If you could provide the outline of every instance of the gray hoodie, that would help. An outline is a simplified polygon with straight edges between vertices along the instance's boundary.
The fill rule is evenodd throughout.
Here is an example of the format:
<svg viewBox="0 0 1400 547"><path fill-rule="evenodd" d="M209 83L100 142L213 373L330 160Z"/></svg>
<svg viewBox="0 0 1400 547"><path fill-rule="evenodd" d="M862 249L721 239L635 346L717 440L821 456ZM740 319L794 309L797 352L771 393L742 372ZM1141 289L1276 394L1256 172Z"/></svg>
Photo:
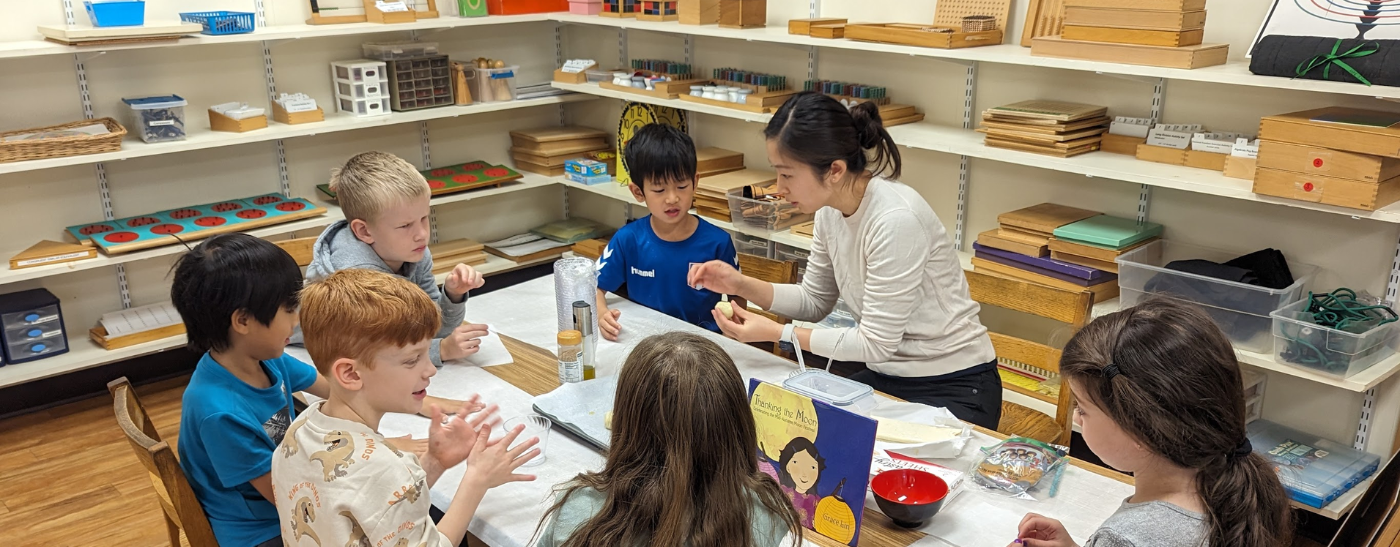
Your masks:
<svg viewBox="0 0 1400 547"><path fill-rule="evenodd" d="M462 322L465 314L466 294L460 303L451 302L445 291L440 290L434 277L431 253L426 249L422 261L404 263L400 272L391 271L370 245L359 240L353 233L347 221L342 220L331 225L324 230L315 243L313 259L306 272L307 283L322 280L337 271L348 269L364 269L399 275L418 285L437 303L442 313L441 327L430 346L430 359L437 367L442 365L439 343L441 339L449 336ZM291 343L300 345L304 342L299 326L291 339Z"/></svg>

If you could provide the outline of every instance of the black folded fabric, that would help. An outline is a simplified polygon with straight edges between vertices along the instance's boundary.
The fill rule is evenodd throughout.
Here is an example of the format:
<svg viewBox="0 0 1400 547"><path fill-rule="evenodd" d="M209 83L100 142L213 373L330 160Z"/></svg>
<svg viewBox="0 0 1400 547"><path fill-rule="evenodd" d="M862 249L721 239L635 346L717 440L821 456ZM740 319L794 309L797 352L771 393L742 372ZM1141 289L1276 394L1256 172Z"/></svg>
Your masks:
<svg viewBox="0 0 1400 547"><path fill-rule="evenodd" d="M1302 75L1296 73L1299 66L1306 66L1312 60L1321 56L1333 55L1334 45L1338 56L1360 46L1363 50L1378 49L1375 53L1366 56L1341 58L1337 60L1348 65L1373 85L1400 86L1400 40L1372 40L1340 39L1325 37L1272 35L1264 37L1255 47L1250 58L1250 72L1259 75L1359 83L1363 83L1340 66L1331 62L1320 65Z"/></svg>
<svg viewBox="0 0 1400 547"><path fill-rule="evenodd" d="M1283 253L1275 249L1268 248L1245 255L1226 262L1225 265L1246 269L1252 272L1256 280L1249 283L1277 290L1285 289L1295 282Z"/></svg>
<svg viewBox="0 0 1400 547"><path fill-rule="evenodd" d="M1167 263L1164 267L1173 270L1218 279L1256 285L1257 280L1253 272L1249 269L1232 265L1221 264L1201 259L1191 259L1187 260L1180 260Z"/></svg>

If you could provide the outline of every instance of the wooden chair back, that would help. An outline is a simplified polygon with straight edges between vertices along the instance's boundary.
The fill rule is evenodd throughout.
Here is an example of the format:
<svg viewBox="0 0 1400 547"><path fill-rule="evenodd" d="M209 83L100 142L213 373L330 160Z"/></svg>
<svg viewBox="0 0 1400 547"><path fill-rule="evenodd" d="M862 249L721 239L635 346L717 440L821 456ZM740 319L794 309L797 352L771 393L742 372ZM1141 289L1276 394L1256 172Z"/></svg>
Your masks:
<svg viewBox="0 0 1400 547"><path fill-rule="evenodd" d="M317 237L308 237L291 239L274 242L280 247L291 255L299 267L306 267L311 263L314 253L314 247Z"/></svg>
<svg viewBox="0 0 1400 547"><path fill-rule="evenodd" d="M1045 318L1067 324L1076 332L1090 321L1094 295L1088 291L1076 292L978 272L966 272L972 298L979 303ZM1059 372L1060 350L1035 342L992 331L990 335L998 360L1022 364L1055 374ZM1057 398L1008 383L1003 384L1005 389L1056 405L1054 421L1060 428L1054 442L1068 445L1071 431L1070 418L1073 405L1072 395L1068 383L1062 383ZM1003 422L1015 431L998 430L1008 434L1028 436L1045 435L1045 427L1037 425L1035 416L1022 414L1014 403L1003 404ZM1008 407L1014 409L1008 417Z"/></svg>
<svg viewBox="0 0 1400 547"><path fill-rule="evenodd" d="M174 450L161 437L125 376L109 383L108 387L114 401L114 411L117 423L130 443L139 461L146 469L155 489L166 520L167 530L173 547L181 547L180 534L182 529L190 547L219 547L204 512L178 463Z"/></svg>
<svg viewBox="0 0 1400 547"><path fill-rule="evenodd" d="M781 284L794 284L798 282L798 264L794 261L785 261L739 253L738 258L741 271L747 276L772 283ZM784 324L790 322L790 320L765 311L757 310L750 310L755 313ZM781 355L780 345L773 343L771 348L774 355Z"/></svg>
<svg viewBox="0 0 1400 547"><path fill-rule="evenodd" d="M1355 507L1346 517L1335 536L1329 543L1328 547L1388 547L1400 545L1400 520L1396 514L1400 504L1400 458L1393 455L1376 476L1372 484L1362 496Z"/></svg>

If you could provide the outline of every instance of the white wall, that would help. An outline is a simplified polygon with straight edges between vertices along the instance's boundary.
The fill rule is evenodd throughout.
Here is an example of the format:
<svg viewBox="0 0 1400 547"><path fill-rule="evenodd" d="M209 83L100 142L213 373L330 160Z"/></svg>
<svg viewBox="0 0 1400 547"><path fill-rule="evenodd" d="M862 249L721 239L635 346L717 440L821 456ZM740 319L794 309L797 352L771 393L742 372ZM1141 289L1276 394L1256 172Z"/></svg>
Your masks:
<svg viewBox="0 0 1400 547"><path fill-rule="evenodd" d="M1324 266L1330 273L1315 289L1345 286L1383 294L1400 226L1342 216L1156 188L1150 217L1166 225L1170 239L1242 252L1274 246L1293 260ZM190 100L191 127L204 129L203 112L209 104L237 100L265 106L259 43L114 52L86 60L97 116L120 115L120 97L175 92ZM115 213L119 216L278 190L273 144L264 143L124 161L107 165ZM982 160L973 160L967 212L967 239L996 225L996 214L1047 200L1123 215L1136 213L1138 185ZM0 249L5 257L44 237L56 238L63 227L102 218L92 167L80 166L0 176ZM962 118L963 67L926 58L828 49L820 52L819 77L885 85L897 101L918 105L933 123L958 127ZM1113 114L1147 116L1153 91L1150 84L1091 73L983 63L978 72L977 109L1033 98L1072 100L1108 105ZM1164 122L1205 122L1213 130L1254 132L1259 116L1329 104L1396 110L1396 105L1366 98L1172 81L1167 86ZM82 117L71 57L0 60L0 101L13 106L0 117L0 131L66 122ZM410 124L292 139L285 142L293 195L317 199L313 186L325 182L329 170L354 153L372 149L387 150L419 164L418 126ZM453 29L421 36L457 58L494 57L521 64L522 82L544 81L555 63L551 23ZM508 130L558 123L555 106L429 122L433 163L441 165L475 159L508 162ZM441 237L501 237L562 215L563 200L558 189L545 189L439 207ZM1271 373L1266 408L1266 417L1342 441L1351 439L1362 396ZM272 45L278 90L309 93L330 107L327 62L358 57L360 41L408 38L406 31L379 35L295 40ZM806 48L696 37L695 64L703 70L726 66L780 73L799 85L806 76ZM104 268L3 287L1 292L43 285L63 297L71 333L82 333L103 312L119 308L114 272ZM957 199L958 157L904 148L905 180L920 191L952 231ZM1206 40L1232 44L1232 58L1242 57L1270 0L1210 0ZM760 124L691 114L692 134L700 146L721 146L744 152L750 167L766 167ZM931 22L934 1L824 0L820 14L864 21ZM60 0L13 2L0 24L0 40L36 39L35 25L63 22ZM569 58L591 57L610 67L618 59L616 31L578 25L565 27L565 55ZM128 273L135 305L164 300L170 258L130 264ZM628 58L683 59L682 36L632 31ZM571 213L614 224L623 222L623 205L584 192L569 191ZM615 132L619 102L601 100L567 106L568 120ZM252 10L252 0L147 0L150 18L196 9ZM1385 385L1371 444L1372 451L1388 451L1397 422L1396 381ZM303 1L266 0L271 24L300 24L308 15ZM769 25L807 15L808 0L769 0ZM1018 42L1026 0L1015 0L1007 43ZM451 0L440 0L439 10L453 12Z"/></svg>

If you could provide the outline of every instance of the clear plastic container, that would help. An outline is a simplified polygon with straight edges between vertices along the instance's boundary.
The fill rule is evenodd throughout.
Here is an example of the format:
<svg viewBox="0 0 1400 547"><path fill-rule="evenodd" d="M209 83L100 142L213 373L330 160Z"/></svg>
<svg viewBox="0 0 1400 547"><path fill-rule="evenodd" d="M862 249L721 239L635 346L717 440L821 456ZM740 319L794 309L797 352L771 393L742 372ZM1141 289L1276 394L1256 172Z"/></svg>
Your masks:
<svg viewBox="0 0 1400 547"><path fill-rule="evenodd" d="M1271 313L1273 321L1274 351L1278 362L1339 378L1349 377L1368 368L1395 353L1396 333L1400 323L1393 322L1379 326L1358 334L1317 325L1313 320L1313 314L1305 312L1311 300L1304 298Z"/></svg>
<svg viewBox="0 0 1400 547"><path fill-rule="evenodd" d="M1261 353L1271 352L1273 345L1271 312L1300 299L1317 270L1315 266L1289 261L1288 266L1296 282L1284 289L1274 289L1167 269L1165 265L1176 260L1201 259L1222 263L1233 259L1242 254L1158 240L1121 255L1116 261L1119 266L1120 299L1124 308L1135 305L1150 296L1159 295L1197 304L1203 307L1232 341L1237 349Z"/></svg>
<svg viewBox="0 0 1400 547"><path fill-rule="evenodd" d="M397 42L384 42L362 43L362 54L367 58L386 61L438 55L438 42L431 42L395 41Z"/></svg>
<svg viewBox="0 0 1400 547"><path fill-rule="evenodd" d="M837 302L832 312L825 318L816 324L826 328L848 328L855 327L857 323L853 312L842 299L838 298Z"/></svg>
<svg viewBox="0 0 1400 547"><path fill-rule="evenodd" d="M595 84L600 82L609 81L612 79L613 70L589 69L585 71L587 82Z"/></svg>
<svg viewBox="0 0 1400 547"><path fill-rule="evenodd" d="M734 246L739 253L762 257L767 257L768 244L766 240L737 233L733 233L732 236Z"/></svg>
<svg viewBox="0 0 1400 547"><path fill-rule="evenodd" d="M785 201L769 201L746 198L737 193L731 193L727 195L730 208L732 222L738 225L744 225L759 229L774 231L813 220L813 215L803 214L795 207Z"/></svg>
<svg viewBox="0 0 1400 547"><path fill-rule="evenodd" d="M137 98L125 98L121 100L129 106L128 127L139 135L145 143L185 140L186 136L185 115L184 111L187 101L177 95L168 95Z"/></svg>
<svg viewBox="0 0 1400 547"><path fill-rule="evenodd" d="M11 364L19 363L48 357L68 352L66 337L61 336L52 339L15 344L7 344L5 352Z"/></svg>
<svg viewBox="0 0 1400 547"><path fill-rule="evenodd" d="M519 66L509 66L502 68L473 68L466 73L466 77L470 83L473 96L477 102L501 102L515 100L517 94L515 73L519 70Z"/></svg>
<svg viewBox="0 0 1400 547"><path fill-rule="evenodd" d="M1379 456L1356 450L1350 446L1311 435L1264 420L1258 420L1247 424L1248 437L1256 453L1271 461L1286 491L1295 501L1316 508L1323 507L1357 484L1374 474L1380 463Z"/></svg>
<svg viewBox="0 0 1400 547"><path fill-rule="evenodd" d="M865 384L829 373L819 369L807 369L791 376L783 382L783 387L789 390L851 412L868 417L877 404L873 388Z"/></svg>

